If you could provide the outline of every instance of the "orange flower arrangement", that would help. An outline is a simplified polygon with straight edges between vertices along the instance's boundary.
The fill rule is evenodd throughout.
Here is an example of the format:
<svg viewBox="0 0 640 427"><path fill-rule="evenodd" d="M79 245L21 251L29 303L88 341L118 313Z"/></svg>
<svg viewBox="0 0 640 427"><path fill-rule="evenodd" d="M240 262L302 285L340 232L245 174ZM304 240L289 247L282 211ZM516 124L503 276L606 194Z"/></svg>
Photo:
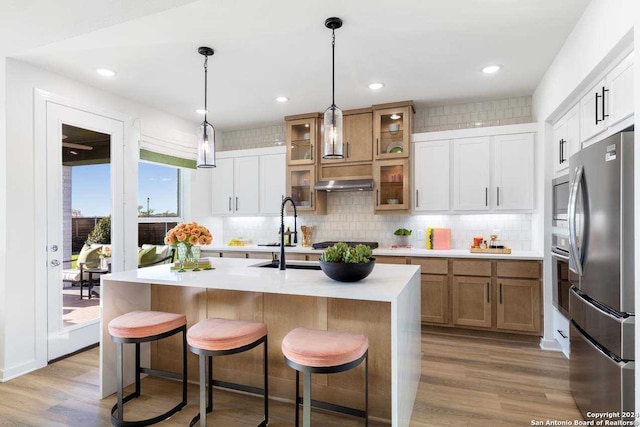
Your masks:
<svg viewBox="0 0 640 427"><path fill-rule="evenodd" d="M209 230L205 227L200 225L195 222L185 223L180 224L168 231L164 239L164 243L172 246L176 246L180 243L184 243L188 246L198 245L208 245L212 243L213 239Z"/></svg>

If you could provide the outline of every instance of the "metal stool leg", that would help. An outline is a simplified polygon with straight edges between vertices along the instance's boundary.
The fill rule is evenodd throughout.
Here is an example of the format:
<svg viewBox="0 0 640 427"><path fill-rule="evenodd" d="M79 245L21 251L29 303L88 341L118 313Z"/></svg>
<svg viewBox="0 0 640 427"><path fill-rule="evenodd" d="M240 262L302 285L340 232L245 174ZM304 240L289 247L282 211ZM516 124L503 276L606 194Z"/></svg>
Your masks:
<svg viewBox="0 0 640 427"><path fill-rule="evenodd" d="M295 408L295 427L299 427L299 403L300 399L299 394L299 372L300 371L296 370L296 387Z"/></svg>
<svg viewBox="0 0 640 427"><path fill-rule="evenodd" d="M139 397L141 393L141 380L140 373L141 375L140 350L140 343L135 343L135 373L136 377L135 381L135 391L134 396Z"/></svg>
<svg viewBox="0 0 640 427"><path fill-rule="evenodd" d="M183 402L186 407L187 401L187 384L188 378L187 371L188 373L187 352L187 345L186 332L186 328L182 331L183 345L183 398Z"/></svg>
<svg viewBox="0 0 640 427"><path fill-rule="evenodd" d="M263 363L264 377L264 421L266 426L268 423L268 376L268 338L266 338L264 342L264 349L263 347L264 353Z"/></svg>
<svg viewBox="0 0 640 427"><path fill-rule="evenodd" d="M311 427L311 372L304 372L304 380L303 403L303 427Z"/></svg>
<svg viewBox="0 0 640 427"><path fill-rule="evenodd" d="M205 362L206 356L201 354L199 357L199 368L200 390L200 400L199 398L200 406L200 427L206 427L207 410L206 405L206 394L207 388L206 379L207 378L206 371L206 366Z"/></svg>
<svg viewBox="0 0 640 427"><path fill-rule="evenodd" d="M123 343L116 343L117 353L117 379L118 383L117 392L117 401L118 419L121 423L124 419L123 412Z"/></svg>
<svg viewBox="0 0 640 427"><path fill-rule="evenodd" d="M368 350L367 353L365 357L365 427L368 427L368 393L369 389L368 374Z"/></svg>

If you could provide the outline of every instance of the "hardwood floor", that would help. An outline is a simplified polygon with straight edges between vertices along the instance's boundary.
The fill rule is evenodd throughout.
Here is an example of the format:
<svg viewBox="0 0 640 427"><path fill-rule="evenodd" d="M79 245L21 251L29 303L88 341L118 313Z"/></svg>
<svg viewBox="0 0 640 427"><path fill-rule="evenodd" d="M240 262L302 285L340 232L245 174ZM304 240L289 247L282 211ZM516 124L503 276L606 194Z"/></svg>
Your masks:
<svg viewBox="0 0 640 427"><path fill-rule="evenodd" d="M532 420L573 420L581 418L568 389L568 361L559 353L542 351L531 337L467 335L451 334L449 329L423 329L422 338L422 375L411 425L416 427L433 426L530 426ZM98 367L99 349L95 348L54 363L37 371L0 385L0 426L110 426L109 411L115 400L114 396L102 400L98 398L99 371ZM257 425L261 418L261 398L215 390L214 413L209 415L209 424L228 427ZM167 380L148 378L143 381L143 396L127 405L126 415L137 417L148 417L175 404L180 396L180 384ZM341 427L364 426L363 420L314 410L313 423L317 426ZM270 427L293 426L293 404L270 401ZM189 406L159 426L186 426L197 411L197 386L189 385ZM386 424L370 422L369 426L378 427Z"/></svg>

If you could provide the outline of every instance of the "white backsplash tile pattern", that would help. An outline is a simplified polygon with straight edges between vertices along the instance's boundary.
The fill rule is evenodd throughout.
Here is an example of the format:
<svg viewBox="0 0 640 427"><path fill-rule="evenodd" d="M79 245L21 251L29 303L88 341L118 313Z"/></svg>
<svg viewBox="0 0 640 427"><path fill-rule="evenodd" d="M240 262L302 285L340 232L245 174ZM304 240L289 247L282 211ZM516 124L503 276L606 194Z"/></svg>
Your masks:
<svg viewBox="0 0 640 427"><path fill-rule="evenodd" d="M464 249L470 245L474 236L483 236L487 240L494 230L498 230L501 243L515 250L531 250L531 214L518 214L418 215L373 215L372 192L346 192L344 193L330 193L327 198L328 207L327 216L298 216L298 232L300 225L314 226L312 242L327 241L377 241L381 247L388 247L394 244L393 232L398 228L407 228L412 230L411 243L414 247L424 248L426 227L435 227L452 228L452 249ZM227 242L233 237L243 237L252 239L255 244L278 241L279 217L232 217L223 219L223 242ZM293 227L293 217L288 215L285 219L285 226ZM299 232L299 245L302 238Z"/></svg>

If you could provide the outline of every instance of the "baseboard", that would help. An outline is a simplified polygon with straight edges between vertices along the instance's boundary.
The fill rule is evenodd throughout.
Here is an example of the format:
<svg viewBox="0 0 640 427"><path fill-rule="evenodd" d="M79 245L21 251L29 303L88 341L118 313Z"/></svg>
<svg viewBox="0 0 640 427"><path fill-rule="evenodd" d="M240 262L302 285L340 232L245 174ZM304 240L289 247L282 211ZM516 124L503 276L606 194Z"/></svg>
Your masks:
<svg viewBox="0 0 640 427"><path fill-rule="evenodd" d="M0 382L6 382L18 377L36 370L46 366L46 364L42 366L37 365L36 361L32 360L24 364L7 369L0 370Z"/></svg>
<svg viewBox="0 0 640 427"><path fill-rule="evenodd" d="M539 345L541 349L547 351L551 351L562 352L562 348L560 344L554 339L548 340L546 340L543 338L540 339L540 343Z"/></svg>

